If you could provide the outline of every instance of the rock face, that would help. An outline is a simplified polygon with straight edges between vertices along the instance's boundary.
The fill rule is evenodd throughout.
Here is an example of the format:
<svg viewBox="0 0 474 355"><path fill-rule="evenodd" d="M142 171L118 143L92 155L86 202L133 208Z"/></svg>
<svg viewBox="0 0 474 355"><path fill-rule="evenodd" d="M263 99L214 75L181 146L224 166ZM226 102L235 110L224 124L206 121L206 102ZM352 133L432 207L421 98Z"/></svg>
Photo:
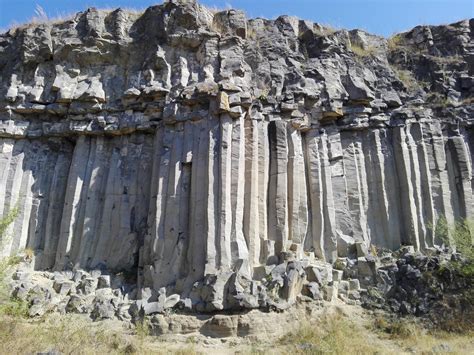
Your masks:
<svg viewBox="0 0 474 355"><path fill-rule="evenodd" d="M34 249L36 270L93 269L136 272L138 289L166 290L167 295L178 294L209 311L233 307L221 295L229 291L240 304L259 306L259 280L269 275L268 265L284 265L280 296L291 301L300 291L319 295L317 283L302 290L300 265L291 261L316 257L328 263L368 248L370 244L393 250L408 244L421 251L440 244L434 229L441 216L451 223L474 215L472 158L474 153L474 18L447 26L421 26L388 40L360 31L333 30L285 15L275 20L247 19L242 11L231 10L214 13L192 1L168 1L138 14L119 9L110 12L90 9L62 23L32 25L0 34L0 215L18 207L19 214L6 233L13 237L2 243L3 256L27 247Z"/></svg>

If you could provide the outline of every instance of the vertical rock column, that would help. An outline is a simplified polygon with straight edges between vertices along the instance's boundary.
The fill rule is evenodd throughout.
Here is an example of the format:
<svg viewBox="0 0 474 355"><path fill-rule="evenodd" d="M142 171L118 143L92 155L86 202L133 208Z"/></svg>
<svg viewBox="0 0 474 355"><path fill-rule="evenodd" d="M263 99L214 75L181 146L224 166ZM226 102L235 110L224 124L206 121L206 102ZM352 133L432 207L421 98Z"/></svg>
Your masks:
<svg viewBox="0 0 474 355"><path fill-rule="evenodd" d="M112 243L119 244L120 240L115 240L118 235L118 228L121 216L120 215L121 201L124 190L121 184L121 172L123 164L123 154L126 152L123 149L123 138L115 138L111 144L111 149L109 153L109 158L107 174L105 178L105 186L102 206L102 220L99 227L97 236L99 237L94 242L95 245L93 257L93 263L96 264L102 263L107 265Z"/></svg>
<svg viewBox="0 0 474 355"><path fill-rule="evenodd" d="M452 198L454 199L456 208L455 214L458 219L466 218L468 219L473 217L472 206L473 202L471 182L472 176L472 166L469 149L464 140L463 136L454 136L449 138L447 146L448 154L448 171L450 172L451 190Z"/></svg>
<svg viewBox="0 0 474 355"><path fill-rule="evenodd" d="M18 206L18 214L11 226L13 241L12 239L11 252L13 253L23 249L27 246L29 237L35 238L35 231L38 224L37 215L42 190L46 193L46 187L43 180L45 171L40 168L47 164L48 158L50 158L47 145L37 141L25 141L22 152L23 156L22 164L16 167L22 170L20 181L16 206ZM41 239L41 233L37 234Z"/></svg>
<svg viewBox="0 0 474 355"><path fill-rule="evenodd" d="M25 148L28 142L25 140L19 140L13 146L11 152L11 159L5 182L5 196L3 212L5 216L16 207L21 211L24 201L20 194L20 190L23 177L23 163L25 156ZM8 226L4 234L3 241L5 245L7 256L16 251L14 244L19 245L15 238L19 238L18 231L18 222L14 222Z"/></svg>
<svg viewBox="0 0 474 355"><path fill-rule="evenodd" d="M270 162L268 200L268 226L269 239L275 240L275 252L277 256L282 251L287 250L288 245L288 179L287 175L288 163L288 156L287 123L281 120L269 122L268 131L270 146Z"/></svg>
<svg viewBox="0 0 474 355"><path fill-rule="evenodd" d="M220 241L218 233L219 209L219 174L220 169L218 156L221 141L219 127L220 123L218 117L212 117L207 121L208 127L208 144L209 148L206 155L207 163L207 175L204 181L207 185L208 189L208 195L206 200L207 208L205 229L203 232L207 247L204 274L215 274L219 269L220 245Z"/></svg>
<svg viewBox="0 0 474 355"><path fill-rule="evenodd" d="M351 218L352 235L356 240L368 242L368 237L367 228L368 224L367 219L368 191L367 178L365 168L365 160L363 150L362 140L359 132L345 132L341 135L342 141L343 155L347 186L347 191L348 207L350 212Z"/></svg>
<svg viewBox="0 0 474 355"><path fill-rule="evenodd" d="M308 228L308 217L307 186L305 170L305 163L301 133L289 125L288 130L288 206L289 228L289 239L298 246L298 250L303 251Z"/></svg>
<svg viewBox="0 0 474 355"><path fill-rule="evenodd" d="M70 255L73 250L73 245L76 226L80 223L79 218L82 196L82 189L86 176L87 162L89 161L90 141L90 137L80 136L76 143L69 172L67 190L66 190L63 213L61 222L60 237L56 259L56 268L61 269L67 266L69 262L73 260Z"/></svg>
<svg viewBox="0 0 474 355"><path fill-rule="evenodd" d="M413 145L413 141L409 133L407 135L406 127L397 127L393 129L394 137L393 141L397 166L398 177L400 185L400 192L401 208L403 219L404 230L407 239L400 242L414 245L417 250L420 248L420 234L424 230L420 230L419 219L421 217L419 213L420 209L420 196L417 189L419 182L419 169L418 162L413 159L417 149Z"/></svg>
<svg viewBox="0 0 474 355"><path fill-rule="evenodd" d="M44 221L44 235L40 247L42 251L35 259L35 268L40 269L48 269L54 266L56 259L56 255L60 238L60 232L61 222L65 197L65 192L67 188L67 184L68 174L71 162L72 154L72 148L70 144L62 142L61 147L56 160L54 168L49 171L51 175L49 194L49 203L47 209L47 215Z"/></svg>
<svg viewBox="0 0 474 355"><path fill-rule="evenodd" d="M2 168L0 172L0 210L2 216L6 216L14 209L16 204L15 197L12 200L12 190L11 169L15 167L22 156L19 152L19 148L23 145L21 140L17 145L15 140L11 139L2 139L1 152L0 167ZM13 238L10 226L8 226L4 233L0 242L0 258L11 253L12 240Z"/></svg>
<svg viewBox="0 0 474 355"><path fill-rule="evenodd" d="M417 224L418 242L414 244L420 249L424 249L426 245L425 240L427 233L427 227L425 221L425 216L424 212L425 210L422 187L423 170L426 168L423 158L418 155L418 145L413 134L413 129L418 137L418 141L422 139L422 135L418 133L420 124L416 123L407 125L405 128L408 150L410 154L411 174L411 181L413 188L413 194L415 205L415 219ZM428 182L424 181L425 185Z"/></svg>
<svg viewBox="0 0 474 355"><path fill-rule="evenodd" d="M338 130L332 127L327 130L327 152L330 166L333 201L335 211L336 225L336 229L345 234L351 234L351 218L347 200L347 187L346 182L347 178L345 170L345 163L343 159L343 154L341 142L341 136Z"/></svg>
<svg viewBox="0 0 474 355"><path fill-rule="evenodd" d="M371 243L379 247L396 248L400 246L401 240L400 221L399 184L396 163L394 157L394 153L391 148L391 137L388 130L376 129L366 133L366 145L365 150L368 155L367 173L369 190L369 225L370 229Z"/></svg>
<svg viewBox="0 0 474 355"><path fill-rule="evenodd" d="M252 266L258 266L260 261L261 245L259 230L260 226L259 199L259 195L260 181L261 177L259 173L259 146L261 143L259 139L258 121L247 119L245 122L245 137L246 142L245 147L245 198L244 221L244 233L249 250L249 261Z"/></svg>
<svg viewBox="0 0 474 355"><path fill-rule="evenodd" d="M204 275L204 271L206 260L206 254L207 237L204 233L206 226L206 215L208 188L207 177L208 158L205 158L209 148L207 125L200 122L196 124L193 136L193 152L191 177L190 210L190 216L189 229L190 237L189 248L187 252L187 260L190 266L186 287L190 287L194 281L199 280ZM156 212L158 214L162 212L157 209Z"/></svg>
<svg viewBox="0 0 474 355"><path fill-rule="evenodd" d="M18 211L12 224L10 224L2 237L0 248L0 254L12 254L27 247L34 249L36 254L35 267L51 267L54 263L59 230L59 226L62 213L62 204L65 188L65 177L68 173L70 161L70 147L68 142L63 144L58 140L53 139L48 141L32 140L16 140L2 139L1 143L0 162L1 171L0 176L0 213L5 216L14 209Z"/></svg>
<svg viewBox="0 0 474 355"><path fill-rule="evenodd" d="M10 167L13 156L13 152L15 144L15 140L11 139L2 138L0 141L0 215L6 216L8 212L14 206L10 206L10 202L7 198L7 186L8 176L10 171ZM0 245L0 257L7 253L7 248L6 241L3 241Z"/></svg>
<svg viewBox="0 0 474 355"><path fill-rule="evenodd" d="M231 172L232 176L231 181L232 230L231 237L232 265L242 264L241 272L250 277L250 265L248 264L249 252L248 246L244 234L244 220L245 198L245 146L246 142L245 134L244 115L239 115L241 116L233 121L232 135Z"/></svg>
<svg viewBox="0 0 474 355"><path fill-rule="evenodd" d="M151 183L149 187L150 205L148 220L149 229L146 235L140 257L141 259L139 265L143 267L144 277L143 282L145 286L152 286L157 289L175 282L188 273L193 274L199 265L193 264L188 264L188 258L195 255L188 255L190 225L194 220L190 215L191 183L193 164L193 147L199 144L199 128L187 123L170 126L165 125L156 132L151 153L153 164L151 175ZM197 255L203 254L200 250L195 250Z"/></svg>
<svg viewBox="0 0 474 355"><path fill-rule="evenodd" d="M38 162L44 162L46 159L45 152L37 141L33 143L27 140L21 140L15 146L13 153L12 165L7 186L7 197L10 192L10 208L18 208L16 217L12 224L7 228L7 238L10 239L10 254L16 252L25 248L27 244L30 215L33 205L33 200L32 191L35 180L33 174L37 167ZM38 150L42 151L37 155Z"/></svg>
<svg viewBox="0 0 474 355"><path fill-rule="evenodd" d="M419 162L419 167L420 181L419 186L421 213L420 229L424 230L424 234L422 235L421 248L433 247L434 241L433 227L436 222L432 194L431 174L430 171L427 144L430 142L426 140L427 136L425 132L425 125L420 123L411 125L411 133L414 142L417 148L417 155Z"/></svg>
<svg viewBox="0 0 474 355"><path fill-rule="evenodd" d="M111 144L102 137L98 137L94 146L94 151L91 151L91 156L92 168L90 172L89 186L87 187L86 198L84 202L84 215L83 226L81 235L76 236L79 240L79 263L84 266L88 266L95 247L95 239L99 237L100 225L102 221L103 203L103 198L105 191L107 175L109 168L109 163L111 148Z"/></svg>
<svg viewBox="0 0 474 355"><path fill-rule="evenodd" d="M218 196L219 200L219 222L218 231L220 255L219 265L224 268L230 269L232 264L231 241L233 219L231 191L232 191L232 142L233 120L229 115L225 114L220 117L220 134L221 140L219 156L220 172L220 192Z"/></svg>
<svg viewBox="0 0 474 355"><path fill-rule="evenodd" d="M337 250L335 224L335 213L331 177L331 167L329 162L327 144L327 137L325 133L320 134L315 128L305 133L306 164L307 168L311 213L311 226L312 246L317 256L324 260L333 261L337 256ZM306 249L310 246L307 242Z"/></svg>
<svg viewBox="0 0 474 355"><path fill-rule="evenodd" d="M42 258L41 254L44 249L45 237L45 223L47 218L48 208L50 204L50 190L55 168L59 155L57 152L51 150L48 144L41 144L38 148L37 154L31 154L36 161L32 173L35 181L31 187L33 194L32 209L29 217L28 234L28 247L34 249L38 259ZM56 188L60 189L60 185Z"/></svg>
<svg viewBox="0 0 474 355"><path fill-rule="evenodd" d="M259 260L261 264L266 264L268 255L274 253L274 246L273 241L269 241L268 230L268 199L267 201L269 178L270 154L268 132L268 122L262 121L258 121L257 127L258 137L258 211L259 231L260 247L261 245L260 260Z"/></svg>
<svg viewBox="0 0 474 355"><path fill-rule="evenodd" d="M55 267L59 269L76 266L84 268L106 267L111 270L128 270L136 267L138 249L143 238L146 215L146 210L137 206L148 205L148 190L141 188L139 179L149 180L151 165L143 152L149 151L152 141L139 133L117 138L93 137L80 136L77 140L70 167L64 203Z"/></svg>
<svg viewBox="0 0 474 355"><path fill-rule="evenodd" d="M449 179L447 168L447 161L445 147L445 140L439 122L434 122L427 125L425 132L427 136L427 141L432 142L427 147L427 154L431 178L431 194L435 213L434 220L434 234L436 237L436 226L441 219L445 219L450 226L454 223L454 217L451 199L451 195ZM444 241L434 238L434 243L440 245Z"/></svg>
<svg viewBox="0 0 474 355"><path fill-rule="evenodd" d="M137 265L138 259L138 251L145 233L145 224L147 213L141 206L148 206L148 199L149 190L142 187L142 181L150 181L151 161L148 153L151 148L151 139L141 134L133 134L119 139L113 139L107 178L103 177L102 182L106 181L106 185L101 194L106 196L102 205L98 208L102 210L101 217L99 239L95 240L92 260L89 266L103 264L112 270L134 269Z"/></svg>
<svg viewBox="0 0 474 355"><path fill-rule="evenodd" d="M157 212L158 203L162 204L158 197L158 192L161 182L160 183L161 153L163 143L164 129L162 125L157 127L156 131L153 138L153 142L151 160L152 165L151 174L151 178L149 188L149 204L147 220L147 231L144 238L144 242L139 253L139 266L141 270L139 281L143 285L149 286L153 285L153 273L154 271L153 264L156 239L157 219L158 219ZM191 145L193 135L191 133Z"/></svg>
<svg viewBox="0 0 474 355"><path fill-rule="evenodd" d="M181 208L187 208L186 205L180 206L183 180L182 173L183 168L182 161L184 142L184 132L183 127L177 125L172 127L165 126L164 129L162 147L154 153L161 154L160 158L158 179L152 182L158 184L157 193L156 206L152 234L154 238L152 263L154 272L153 279L155 288L162 287L174 282L179 278L182 259L185 257L184 240L181 235L186 232L180 224Z"/></svg>

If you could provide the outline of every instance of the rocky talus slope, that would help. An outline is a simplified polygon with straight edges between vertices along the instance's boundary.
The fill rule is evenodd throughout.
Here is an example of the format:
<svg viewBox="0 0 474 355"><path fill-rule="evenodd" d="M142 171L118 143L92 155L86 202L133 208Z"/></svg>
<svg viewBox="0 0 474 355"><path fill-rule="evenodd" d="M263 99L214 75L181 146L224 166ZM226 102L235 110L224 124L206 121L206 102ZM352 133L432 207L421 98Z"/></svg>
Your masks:
<svg viewBox="0 0 474 355"><path fill-rule="evenodd" d="M110 278L101 281L98 275L122 273L133 280L130 287L116 286L131 299L154 300L157 311L177 302L190 309L208 311L267 306L279 299L292 303L310 278L305 293L318 299L319 286L339 282L343 275L326 268L340 258L355 257L361 277L371 276L373 260L365 256L370 245L391 250L410 244L415 251L430 252L441 243L435 228L441 217L448 222L473 217L474 91L474 19L443 26L420 26L387 40L359 30L336 30L284 15L275 20L247 19L242 11L230 10L213 12L192 1L168 1L139 14L122 10L108 11L90 9L62 22L29 25L0 34L0 216L17 207L19 212L2 245L2 255L12 255L25 248L33 248L35 270L92 270L91 275L67 271L47 276L55 288L55 292L70 296L73 285L81 296L94 292L100 282L110 288ZM359 290L359 282L347 283L346 291ZM323 297L332 299L330 288Z"/></svg>

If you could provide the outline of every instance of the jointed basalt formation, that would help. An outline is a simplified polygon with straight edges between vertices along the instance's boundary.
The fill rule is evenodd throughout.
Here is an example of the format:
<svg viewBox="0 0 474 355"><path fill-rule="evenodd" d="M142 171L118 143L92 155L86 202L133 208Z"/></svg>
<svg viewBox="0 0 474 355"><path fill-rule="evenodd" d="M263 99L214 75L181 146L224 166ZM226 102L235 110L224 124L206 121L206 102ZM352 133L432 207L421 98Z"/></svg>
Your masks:
<svg viewBox="0 0 474 355"><path fill-rule="evenodd" d="M441 244L435 228L441 217L449 223L473 216L474 92L474 19L443 26L420 26L387 40L359 30L335 30L284 15L275 20L247 19L242 11L228 10L215 13L191 1L168 1L139 14L122 10L108 11L90 9L60 23L37 24L10 30L0 36L0 216L18 206L19 214L6 234L13 236L2 245L4 256L28 247L35 251L34 267L38 270L64 270L81 269L134 273L139 296L151 290L180 295L202 311L235 307L226 296L229 292L240 306L259 307L265 287L261 280L271 278L274 265L284 265L281 298L291 300L303 271L299 266L288 266L288 260L333 262L372 245L392 250L408 244L423 252Z"/></svg>

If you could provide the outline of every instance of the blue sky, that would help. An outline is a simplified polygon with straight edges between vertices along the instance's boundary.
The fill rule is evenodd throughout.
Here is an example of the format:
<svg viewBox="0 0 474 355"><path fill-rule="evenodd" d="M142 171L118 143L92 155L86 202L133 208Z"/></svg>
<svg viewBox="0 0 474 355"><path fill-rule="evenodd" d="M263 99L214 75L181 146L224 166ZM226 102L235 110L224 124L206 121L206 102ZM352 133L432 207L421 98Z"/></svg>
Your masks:
<svg viewBox="0 0 474 355"><path fill-rule="evenodd" d="M410 29L418 24L441 24L474 17L474 0L200 0L203 4L220 8L232 7L245 10L249 17L257 17L274 18L282 14L292 15L312 21L348 29L361 28L373 33L389 36L395 33ZM35 8L38 3L50 17L81 11L89 7L123 7L144 8L162 1L134 0L0 0L0 29L6 29L13 24L26 22L35 15Z"/></svg>

